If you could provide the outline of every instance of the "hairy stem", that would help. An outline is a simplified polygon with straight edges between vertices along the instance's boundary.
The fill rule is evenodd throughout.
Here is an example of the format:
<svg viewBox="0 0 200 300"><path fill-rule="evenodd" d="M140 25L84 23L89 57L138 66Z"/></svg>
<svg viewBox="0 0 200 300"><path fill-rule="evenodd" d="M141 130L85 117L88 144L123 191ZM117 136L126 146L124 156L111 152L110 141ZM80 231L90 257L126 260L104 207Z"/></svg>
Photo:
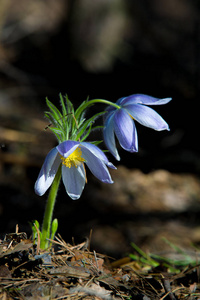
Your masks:
<svg viewBox="0 0 200 300"><path fill-rule="evenodd" d="M49 194L46 205L43 221L41 236L41 240L40 247L41 249L45 249L48 248L49 243L48 238L49 240L51 232L50 234L51 229L53 212L55 204L57 194L60 181L61 177L61 166L60 166L57 172L53 182L51 186Z"/></svg>

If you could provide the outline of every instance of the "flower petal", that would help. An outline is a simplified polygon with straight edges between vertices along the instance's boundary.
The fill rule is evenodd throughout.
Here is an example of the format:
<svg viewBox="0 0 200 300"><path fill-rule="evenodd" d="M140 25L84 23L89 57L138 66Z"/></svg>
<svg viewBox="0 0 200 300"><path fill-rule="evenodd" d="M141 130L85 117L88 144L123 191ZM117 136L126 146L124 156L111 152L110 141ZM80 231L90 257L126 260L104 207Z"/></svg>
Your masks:
<svg viewBox="0 0 200 300"><path fill-rule="evenodd" d="M128 112L127 113L124 109L120 109L115 112L114 121L114 127L115 133L117 137L122 148L123 148L128 151L133 152L137 152L138 150L137 134L134 122L131 118Z"/></svg>
<svg viewBox="0 0 200 300"><path fill-rule="evenodd" d="M83 164L80 165L76 168L75 166L70 168L66 167L63 164L62 169L62 177L65 188L68 195L74 200L75 200L79 199L81 195L85 185L85 178L86 180L85 170Z"/></svg>
<svg viewBox="0 0 200 300"><path fill-rule="evenodd" d="M108 159L102 150L95 145L87 142L82 142L80 146L82 148L81 146L84 146L85 147L97 157L102 160L105 164L111 168L116 169L116 168L111 162L110 163Z"/></svg>
<svg viewBox="0 0 200 300"><path fill-rule="evenodd" d="M123 106L124 107L125 105L136 104L154 105L161 105L166 104L172 100L172 98L165 98L161 99L157 98L142 94L135 94L130 96L121 98L117 101L117 103ZM118 102L119 100L119 103Z"/></svg>
<svg viewBox="0 0 200 300"><path fill-rule="evenodd" d="M114 113L110 114L106 117L103 131L104 141L107 147L110 152L115 158L115 159L119 161L120 159L120 157L117 150L115 141L114 130L114 116L115 112L112 112Z"/></svg>
<svg viewBox="0 0 200 300"><path fill-rule="evenodd" d="M59 152L62 156L66 158L67 157L72 153L73 153L78 146L79 146L79 142L75 141L74 141L69 140L65 141L60 144L56 147Z"/></svg>
<svg viewBox="0 0 200 300"><path fill-rule="evenodd" d="M145 126L153 129L158 131L165 130L169 130L169 127L165 120L154 110L150 108L140 104L134 104L132 105L127 105L123 108L128 112L129 112L132 117L141 124Z"/></svg>
<svg viewBox="0 0 200 300"><path fill-rule="evenodd" d="M82 155L85 160L85 162L88 167L95 177L96 177L100 180L105 183L113 183L109 172L104 162L90 151L88 148L84 147L81 148L82 152Z"/></svg>
<svg viewBox="0 0 200 300"><path fill-rule="evenodd" d="M41 196L45 193L52 183L57 172L59 166L61 162L58 152L56 148L53 148L47 155L45 159L44 163L41 169L34 187L36 194L37 194Z"/></svg>

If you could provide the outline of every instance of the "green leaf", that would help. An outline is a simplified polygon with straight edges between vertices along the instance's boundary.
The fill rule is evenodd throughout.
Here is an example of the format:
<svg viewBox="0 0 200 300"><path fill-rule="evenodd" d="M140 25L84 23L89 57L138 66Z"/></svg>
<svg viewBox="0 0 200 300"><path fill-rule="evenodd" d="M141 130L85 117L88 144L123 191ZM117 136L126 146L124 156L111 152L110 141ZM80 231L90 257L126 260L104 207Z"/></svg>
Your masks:
<svg viewBox="0 0 200 300"><path fill-rule="evenodd" d="M86 133L86 128L87 130L88 126L92 127L91 121L89 120L85 121L84 123L81 127L77 132L78 132L76 135L77 140L82 136L85 131Z"/></svg>
<svg viewBox="0 0 200 300"><path fill-rule="evenodd" d="M48 119L51 124L50 123L49 128L53 123L55 125L57 123L55 119L51 113L51 112L48 111L44 113L45 117Z"/></svg>
<svg viewBox="0 0 200 300"><path fill-rule="evenodd" d="M56 128L60 129L59 138L58 135L58 131L52 130L55 133L58 140L62 141L69 138L69 134L71 126L71 120L67 120L69 119L69 114L67 114L67 112L63 98L60 95L61 99L60 97L62 103L61 106L62 106L62 110L65 115L63 115L47 98L47 104L51 111L45 112L45 116L50 120L51 124L53 124Z"/></svg>
<svg viewBox="0 0 200 300"><path fill-rule="evenodd" d="M63 137L63 131L57 128L54 128L50 127L49 129L54 133L58 140L59 141L61 142Z"/></svg>
<svg viewBox="0 0 200 300"><path fill-rule="evenodd" d="M61 93L58 95L60 96L60 100L62 109L62 112L63 116L67 115L67 111L65 103L63 99L63 97Z"/></svg>
<svg viewBox="0 0 200 300"><path fill-rule="evenodd" d="M86 132L80 141L83 142L89 135L91 131L92 128L92 124L90 127Z"/></svg>
<svg viewBox="0 0 200 300"><path fill-rule="evenodd" d="M99 140L101 141L90 141L90 143L96 145L96 146L103 142L103 140ZM108 150L101 150L103 151L107 151L108 153Z"/></svg>
<svg viewBox="0 0 200 300"><path fill-rule="evenodd" d="M89 127L89 128L85 135L84 136L84 141L86 137L85 138L86 134L88 136L90 133L92 129L92 126L96 119L102 115L103 113L101 112L96 114L86 121L85 121L79 130L77 135L77 139L81 138L81 137L84 133L88 127Z"/></svg>
<svg viewBox="0 0 200 300"><path fill-rule="evenodd" d="M96 126L92 127L92 131L100 129L103 129L105 127L101 125L98 126Z"/></svg>
<svg viewBox="0 0 200 300"><path fill-rule="evenodd" d="M62 123L62 119L63 117L61 113L55 105L50 101L46 98L46 101L47 105L51 111L51 113L50 113L56 122L60 124Z"/></svg>
<svg viewBox="0 0 200 300"><path fill-rule="evenodd" d="M30 224L32 231L32 238L35 244L36 242L37 244L38 238L38 231L40 235L41 238L40 226L39 222L36 220L32 221L34 222L30 222Z"/></svg>
<svg viewBox="0 0 200 300"><path fill-rule="evenodd" d="M76 119L78 120L81 119L81 118L83 115L87 106L86 103L87 103L89 98L86 99L86 100L81 103L81 104L76 110L74 114ZM92 103L91 106L93 105Z"/></svg>
<svg viewBox="0 0 200 300"><path fill-rule="evenodd" d="M71 114L69 113L74 114L74 108L72 103L69 99L67 95L65 96L66 104L67 114Z"/></svg>
<svg viewBox="0 0 200 300"><path fill-rule="evenodd" d="M159 264L158 262L153 259L147 254L138 247L135 243L131 243L131 245L140 255L141 256L140 259L142 262L150 265L154 267L158 266Z"/></svg>
<svg viewBox="0 0 200 300"><path fill-rule="evenodd" d="M52 221L51 232L51 239L53 240L57 231L58 227L58 219L56 218Z"/></svg>

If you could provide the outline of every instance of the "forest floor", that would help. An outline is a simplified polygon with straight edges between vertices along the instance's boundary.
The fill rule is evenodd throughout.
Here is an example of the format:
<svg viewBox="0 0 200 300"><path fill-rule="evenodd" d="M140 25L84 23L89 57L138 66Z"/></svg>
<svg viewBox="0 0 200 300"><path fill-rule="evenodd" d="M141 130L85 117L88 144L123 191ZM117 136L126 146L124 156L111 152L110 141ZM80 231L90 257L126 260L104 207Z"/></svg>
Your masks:
<svg viewBox="0 0 200 300"><path fill-rule="evenodd" d="M39 244L33 244L32 240L27 238L27 234L23 232L19 233L16 226L16 232L11 234L7 234L0 244L0 299L4 300L15 299L56 299L68 299L72 300L85 299L103 299L107 300L116 299L122 299L165 300L169 299L173 300L178 299L200 299L199 272L198 258L195 263L182 264L180 259L173 263L172 261L157 257L151 257L135 246L138 254L128 256L118 260L100 254L90 250L90 239L78 245L72 245L68 244L58 235L53 242L51 247L47 250L41 250ZM185 254L185 263L187 257Z"/></svg>

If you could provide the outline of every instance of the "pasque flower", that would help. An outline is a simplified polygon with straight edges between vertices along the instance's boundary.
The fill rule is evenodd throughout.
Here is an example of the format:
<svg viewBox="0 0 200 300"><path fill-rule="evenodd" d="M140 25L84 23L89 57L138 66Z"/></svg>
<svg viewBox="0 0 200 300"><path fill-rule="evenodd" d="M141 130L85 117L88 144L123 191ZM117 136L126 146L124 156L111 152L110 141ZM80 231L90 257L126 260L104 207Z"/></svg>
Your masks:
<svg viewBox="0 0 200 300"><path fill-rule="evenodd" d="M115 169L112 163L110 163L105 155L96 145L86 142L81 142L68 140L61 143L50 151L47 156L42 167L37 180L35 184L35 191L38 195L42 196L47 190L51 185L60 166L62 170L62 179L67 193L74 201L80 197L86 182L86 176L85 163L95 177L103 182L108 183L113 183L109 172L107 166Z"/></svg>
<svg viewBox="0 0 200 300"><path fill-rule="evenodd" d="M141 94L136 94L126 97L120 98L116 103L118 107L109 106L106 114L104 120L104 131L103 131L105 143L108 149L117 160L120 160L115 141L115 134L122 148L130 152L138 152L138 140L137 133L134 120L145 126L153 129L158 131L165 130L169 130L169 126L161 116L151 108L145 105L162 105L167 103L172 100L169 98L160 99L145 95Z"/></svg>

